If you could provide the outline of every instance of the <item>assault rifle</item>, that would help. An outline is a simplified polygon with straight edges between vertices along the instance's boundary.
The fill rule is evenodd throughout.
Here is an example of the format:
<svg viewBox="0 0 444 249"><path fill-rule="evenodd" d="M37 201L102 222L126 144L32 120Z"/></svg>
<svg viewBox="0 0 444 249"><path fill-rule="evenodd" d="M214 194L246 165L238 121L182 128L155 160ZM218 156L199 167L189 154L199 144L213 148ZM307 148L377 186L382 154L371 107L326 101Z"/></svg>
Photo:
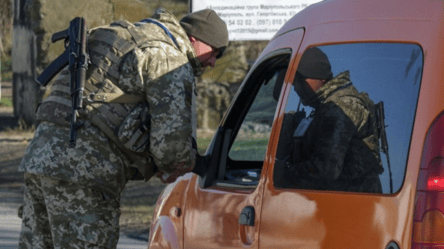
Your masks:
<svg viewBox="0 0 444 249"><path fill-rule="evenodd" d="M56 75L65 67L69 64L70 80L70 89L72 102L71 122L69 140L69 146L72 148L76 146L77 129L83 125L83 123L77 121L78 110L82 108L84 87L85 83L86 72L88 68L89 61L89 57L86 52L87 40L87 28L84 17L76 17L71 21L68 29L53 34L51 41L54 43L64 38L65 46L65 52L61 55L50 64L36 80L45 87L50 81Z"/></svg>
<svg viewBox="0 0 444 249"><path fill-rule="evenodd" d="M381 151L386 155L388 166L390 182L390 192L393 193L393 188L392 177L390 161L389 157L388 144L386 130L385 120L384 105L383 100L375 105L376 113L377 124L378 136L380 138L381 146Z"/></svg>

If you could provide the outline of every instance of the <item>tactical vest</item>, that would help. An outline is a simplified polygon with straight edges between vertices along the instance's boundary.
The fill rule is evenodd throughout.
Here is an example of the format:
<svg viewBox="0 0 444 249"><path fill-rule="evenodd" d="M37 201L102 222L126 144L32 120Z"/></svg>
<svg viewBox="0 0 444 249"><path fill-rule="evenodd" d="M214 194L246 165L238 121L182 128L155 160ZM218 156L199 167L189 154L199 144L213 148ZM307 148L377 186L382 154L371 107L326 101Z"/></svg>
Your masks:
<svg viewBox="0 0 444 249"><path fill-rule="evenodd" d="M149 38L133 24L127 21L117 21L108 26L92 29L88 37L88 51L91 63L86 75L84 108L79 112L79 119L85 121L85 126L92 124L96 126L126 154L139 170L141 164L146 164L149 157L149 110L145 95L138 94L126 94L119 86L119 66L126 55L137 47L142 48L148 46ZM39 106L36 115L36 119L48 121L65 126L69 126L71 111L70 78L68 69L64 69L54 82L49 95ZM141 175L152 174L143 170ZM133 131L129 134L125 129ZM163 25L164 32L168 32Z"/></svg>

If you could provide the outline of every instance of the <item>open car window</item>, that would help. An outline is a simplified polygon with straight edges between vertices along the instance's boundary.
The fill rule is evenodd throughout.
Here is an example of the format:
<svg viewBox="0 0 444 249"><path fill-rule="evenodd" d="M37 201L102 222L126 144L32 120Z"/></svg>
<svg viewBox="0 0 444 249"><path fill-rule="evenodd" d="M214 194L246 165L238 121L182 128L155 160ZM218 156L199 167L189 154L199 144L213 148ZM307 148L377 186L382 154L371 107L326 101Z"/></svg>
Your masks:
<svg viewBox="0 0 444 249"><path fill-rule="evenodd" d="M226 126L231 132L231 136L226 157L226 163L221 164L218 175L217 185L224 186L232 186L255 187L258 183L269 141L277 106L283 83L289 63L290 53L285 53L266 60L256 67L247 80L235 102L231 111L236 110L229 119ZM230 122L230 120L237 120L237 122Z"/></svg>

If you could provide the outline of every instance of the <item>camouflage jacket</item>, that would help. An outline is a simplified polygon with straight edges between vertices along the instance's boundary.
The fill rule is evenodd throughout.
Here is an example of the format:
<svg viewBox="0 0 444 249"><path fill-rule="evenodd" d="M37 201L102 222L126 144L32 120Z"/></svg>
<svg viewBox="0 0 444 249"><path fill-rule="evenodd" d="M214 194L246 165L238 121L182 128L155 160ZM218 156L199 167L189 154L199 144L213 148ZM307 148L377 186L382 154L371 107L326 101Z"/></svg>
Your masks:
<svg viewBox="0 0 444 249"><path fill-rule="evenodd" d="M151 118L151 132L149 148L155 163L160 170L170 173L178 169L190 171L194 166L195 152L192 148L192 131L195 127L191 104L195 94L195 85L194 72L200 71L200 64L187 35L175 17L164 9L158 9L152 17L166 26L177 41L178 48L159 26L151 23L139 23L136 28L150 39L147 43L135 48L124 56L118 67L118 74L115 78L116 86L126 93L144 95L149 105ZM132 173L129 168L131 162L114 143L110 141L104 133L94 125L88 125L78 130L76 148L69 148L68 143L69 130L66 122L62 122L70 115L70 108L50 102L51 96L62 97L67 94L52 88L49 97L44 100L37 113L42 121L36 131L34 139L30 143L18 170L38 174L43 174L53 178L99 187L114 193L119 193ZM53 84L66 85L70 83L66 71L62 71ZM128 110L133 106L121 104ZM90 75L87 71L87 81Z"/></svg>
<svg viewBox="0 0 444 249"><path fill-rule="evenodd" d="M359 93L350 81L349 71L345 71L321 87L317 92L318 100L315 111L312 115L313 119L303 136L298 147L299 157L296 163L291 167L294 172L301 177L300 182L308 182L305 188L365 192L381 192L381 184L378 176L383 170L379 154L379 144L375 127L375 118L371 111L374 105L366 93Z"/></svg>

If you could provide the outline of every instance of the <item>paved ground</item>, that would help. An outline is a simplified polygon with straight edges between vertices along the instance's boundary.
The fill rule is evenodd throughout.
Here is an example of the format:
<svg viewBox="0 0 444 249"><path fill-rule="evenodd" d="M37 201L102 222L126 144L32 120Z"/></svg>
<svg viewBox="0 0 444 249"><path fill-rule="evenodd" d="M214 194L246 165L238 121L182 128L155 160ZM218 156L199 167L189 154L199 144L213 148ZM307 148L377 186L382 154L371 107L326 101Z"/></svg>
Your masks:
<svg viewBox="0 0 444 249"><path fill-rule="evenodd" d="M14 191L8 192L4 191L0 192L0 249L16 249L17 247L20 230L21 223L21 219L17 215L17 209L21 204L22 196L17 196L20 195L21 190L15 192ZM122 230L117 249L146 249L148 242L146 238L147 234L145 233L129 233Z"/></svg>
<svg viewBox="0 0 444 249"><path fill-rule="evenodd" d="M18 205L14 205L2 203L0 205L0 249L16 249L17 247L19 236L20 231L21 219L17 217L17 211ZM117 248L118 249L147 249L147 241L134 239L129 237L125 235L121 235Z"/></svg>
<svg viewBox="0 0 444 249"><path fill-rule="evenodd" d="M17 217L16 212L18 205L13 205L2 203L0 205L0 248L5 249L12 249L17 248L18 238L19 238L20 226L21 219Z"/></svg>

